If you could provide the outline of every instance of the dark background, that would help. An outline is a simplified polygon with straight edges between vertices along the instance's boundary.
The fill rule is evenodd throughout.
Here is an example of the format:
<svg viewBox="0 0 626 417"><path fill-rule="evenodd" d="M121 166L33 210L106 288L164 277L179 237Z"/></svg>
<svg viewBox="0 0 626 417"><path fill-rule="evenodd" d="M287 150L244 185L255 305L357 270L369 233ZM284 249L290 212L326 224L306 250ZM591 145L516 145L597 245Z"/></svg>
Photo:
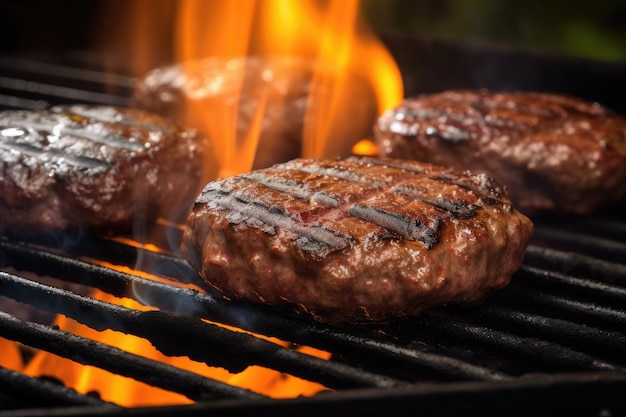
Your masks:
<svg viewBox="0 0 626 417"><path fill-rule="evenodd" d="M405 96L457 88L487 88L497 90L512 90L517 89L568 93L604 104L622 114L626 114L626 26L626 1L620 0L509 0L360 0L365 20L383 37L403 72ZM105 72L117 72L106 57L115 56L119 65L117 73L141 76L151 68L172 62L173 29L178 0L18 0L0 2L0 55L22 55L37 51L60 58L69 50L87 51L91 63L102 59ZM137 21L134 17L137 10L143 15L156 16L148 24L160 29L148 39L150 54L162 54L147 57L143 68L122 69L136 61L137 50L132 48Z"/></svg>
<svg viewBox="0 0 626 417"><path fill-rule="evenodd" d="M362 0L362 9L367 20L378 32L401 32L415 35L465 41L485 41L542 51L611 61L626 62L626 2L622 0L572 0L566 1L538 0ZM105 42L114 42L123 49L125 36L133 27L128 18L130 6L138 0L20 0L0 2L0 31L3 41L0 46L2 51L18 51L26 49L99 48ZM167 10L175 4L175 0L147 0L144 6ZM116 10L112 15L104 10ZM166 27L168 21L158 23ZM167 42L166 33L161 42Z"/></svg>
<svg viewBox="0 0 626 417"><path fill-rule="evenodd" d="M613 61L626 62L626 1L621 0L397 0L362 0L365 13L374 27L382 31L398 30L408 33L460 40L475 40L493 42L547 52Z"/></svg>

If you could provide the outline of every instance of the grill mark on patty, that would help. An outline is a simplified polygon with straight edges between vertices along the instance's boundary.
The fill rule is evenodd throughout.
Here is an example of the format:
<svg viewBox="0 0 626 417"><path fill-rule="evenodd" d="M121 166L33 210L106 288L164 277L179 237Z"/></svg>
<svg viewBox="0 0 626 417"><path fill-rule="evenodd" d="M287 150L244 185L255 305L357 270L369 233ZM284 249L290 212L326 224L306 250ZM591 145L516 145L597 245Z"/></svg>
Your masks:
<svg viewBox="0 0 626 417"><path fill-rule="evenodd" d="M348 207L346 214L396 233L410 240L422 242L428 250L437 244L439 223L443 217L432 219L434 226L426 226L420 219L411 219L401 214L374 207L356 204ZM319 165L313 165L313 169L308 170L296 169L310 173L332 176L344 180L378 188L389 187L391 191L422 202L445 212L448 216L462 219L476 216L476 210L481 207L464 201L443 198L437 199L424 199L418 191L404 184L394 186L390 183L385 183L369 178L365 174L351 171L347 168L341 170L333 167L321 169ZM393 168L422 175L426 178L444 183L452 184L471 191L478 199L490 205L498 203L494 196L500 196L488 183L485 189L470 181L460 183L460 178L452 173L430 176L427 170L409 164L364 157L348 157L346 161L357 164L362 169L369 164L381 166L385 168ZM330 196L333 202L332 207L338 207L339 198ZM283 181L293 187L297 182L282 178Z"/></svg>
<svg viewBox="0 0 626 417"><path fill-rule="evenodd" d="M44 125L35 123L21 122L11 122L10 126L1 126L2 129L11 128L15 128L24 129L25 133L35 131L39 133L50 134L57 136L67 135L105 145L113 147L120 148L136 152L144 152L148 149L145 144L131 141L121 135L117 135L111 131L100 134L96 134L80 129L73 128L65 125L59 121L59 123L52 125Z"/></svg>
<svg viewBox="0 0 626 417"><path fill-rule="evenodd" d="M430 249L436 245L438 241L437 231L439 225L436 221L436 227L430 227L425 225L418 219L410 219L400 214L368 206L358 205L352 205L348 210L349 215L385 228L398 234L409 240L422 242L427 249Z"/></svg>
<svg viewBox="0 0 626 417"><path fill-rule="evenodd" d="M537 120L528 123L524 120L539 119L543 123L564 118L582 115L589 116L602 116L608 114L607 110L597 104L591 105L584 104L565 96L551 94L517 93L484 94L469 92L442 94L434 97L430 100L426 100L423 105L430 106L436 106L438 110L457 116L468 123L483 122L488 126L512 127L516 129L533 128L538 125ZM506 115L493 114L495 111L507 111ZM467 109L475 110L472 112L463 113Z"/></svg>
<svg viewBox="0 0 626 417"><path fill-rule="evenodd" d="M493 179L483 174L475 175L484 181L484 183L480 185L470 181L466 181L460 182L458 176L453 174L444 172L430 177L432 179L446 183L455 185L473 192L481 201L488 205L503 204L499 199L502 195L501 190L493 183Z"/></svg>
<svg viewBox="0 0 626 417"><path fill-rule="evenodd" d="M512 111L519 115L523 114L529 116L539 117L543 119L549 118L550 119L563 117L565 114L561 108L565 106L572 107L564 103L552 99L547 95L543 95L536 97L532 97L527 94L501 94L485 95L478 93L464 92L460 94L451 93L435 97L433 104L447 108L452 104L456 105L458 109L471 108L483 114L490 113L490 110L505 110ZM505 120L509 120L515 123L524 123L517 119L502 118Z"/></svg>
<svg viewBox="0 0 626 417"><path fill-rule="evenodd" d="M421 197L421 193L410 186L402 184L395 187L392 191L405 196L416 199L444 211L445 212L456 218L468 218L476 216L477 214L476 210L480 209L481 207L477 205L468 203L461 200L454 200L446 198L432 199L425 199Z"/></svg>
<svg viewBox="0 0 626 417"><path fill-rule="evenodd" d="M249 200L244 196L231 190L223 189L215 189L209 188L204 191L198 202L214 205L240 213L245 217L244 221L257 219L268 225L281 228L292 233L324 245L333 250L340 250L346 248L349 244L349 238L339 235L337 231L333 231L323 227L315 225L307 225L297 222L289 217L282 209L277 209L273 210L257 202ZM311 244L311 242L305 241L298 241L299 245L304 249L313 251L322 249L319 245Z"/></svg>
<svg viewBox="0 0 626 417"><path fill-rule="evenodd" d="M524 131L534 131L540 129L547 123L579 115L600 116L606 113L600 106L585 106L564 97L546 94L505 94L485 95L469 92L450 93L414 100L407 101L392 112L393 116L380 118L378 122L387 125L382 129L404 136L437 136L453 144L479 137L485 137L497 131L501 135L517 134ZM497 114L498 110L506 114Z"/></svg>
<svg viewBox="0 0 626 417"><path fill-rule="evenodd" d="M172 134L175 132L166 126L152 123L145 123L137 121L125 116L117 111L113 108L103 108L99 107L94 109L78 106L71 106L66 108L62 107L51 109L53 110L70 117L75 115L85 119L89 119L93 121L126 126L143 128L154 132L155 130Z"/></svg>
<svg viewBox="0 0 626 417"><path fill-rule="evenodd" d="M294 168L307 173L321 175L338 178L346 181L360 184L379 189L387 185L386 183L368 178L361 174L347 169L343 169L339 167L326 167L314 164L297 167L289 167L294 170Z"/></svg>
<svg viewBox="0 0 626 417"><path fill-rule="evenodd" d="M438 219L434 220L437 227L427 227L418 219L410 219L401 214L373 207L355 204L348 207L346 214L396 233L409 240L422 242L427 249L434 247L438 240L437 232L438 226ZM320 192L316 192L307 188L301 183L285 178L274 176L270 177L262 173L254 173L243 177L254 180L267 187L277 191L286 193L294 197L307 200L318 198L318 203L327 207L337 208L340 204L339 198ZM467 205L461 202L419 200L449 212L446 208L456 207L455 213L450 213L457 217L468 217L475 215L475 211L470 211Z"/></svg>
<svg viewBox="0 0 626 417"><path fill-rule="evenodd" d="M522 93L514 93L486 94L474 97L474 101L484 103L488 108L495 109L505 109L514 111L516 113L522 113L546 119L556 119L582 115L589 116L605 116L611 113L608 109L604 108L597 103L587 104L567 96L559 94L526 92Z"/></svg>
<svg viewBox="0 0 626 417"><path fill-rule="evenodd" d="M487 176L481 174L475 175L483 180L485 184L479 185L471 181L465 181L457 175L451 172L444 172L433 175L431 175L425 170L409 164L398 163L386 160L363 157L350 157L348 160L359 163L366 163L381 166L387 168L394 168L423 175L432 180L457 186L470 191L479 199L486 199L486 201L497 202L502 193L499 190Z"/></svg>
<svg viewBox="0 0 626 417"><path fill-rule="evenodd" d="M484 130L488 127L510 130L527 130L531 125L522 120L513 119L491 114L485 115L486 111L475 101L459 100L455 103L459 108L448 108L444 110L432 107L413 107L409 101L407 106L397 108L393 120L380 119L388 124L388 130L398 134L408 136L417 136L420 132L420 122L427 123L425 131L427 135L439 135L446 139L453 141L459 141L472 139L478 129ZM436 106L444 103L432 103L431 106ZM475 111L467 112L468 107ZM437 122L437 129L432 125Z"/></svg>
<svg viewBox="0 0 626 417"><path fill-rule="evenodd" d="M328 207L338 207L340 203L339 199L326 193L309 189L304 184L287 178L275 176L269 176L264 173L250 173L252 174L242 175L242 178L246 178L257 182L270 189L284 193L298 199L316 203Z"/></svg>
<svg viewBox="0 0 626 417"><path fill-rule="evenodd" d="M391 132L405 136L418 136L423 128L425 134L429 136L438 136L453 143L456 143L473 139L477 136L477 125L481 124L490 124L501 127L510 127L504 123L497 123L495 118L489 123L485 120L474 116L419 108L408 108L408 107L396 113L393 120L385 121L388 125L388 128ZM420 122L425 122L429 125L424 129Z"/></svg>
<svg viewBox="0 0 626 417"><path fill-rule="evenodd" d="M112 166L106 161L99 159L73 155L57 150L45 150L30 144L5 141L4 136L0 135L0 148L14 151L27 156L35 157L43 161L48 159L55 164L60 165L64 163L86 169L108 169Z"/></svg>
<svg viewBox="0 0 626 417"><path fill-rule="evenodd" d="M442 93L430 96L426 95L407 100L401 105L387 112L378 121L380 130L406 137L437 137L452 145L469 140L488 140L495 136L518 137L525 134L532 134L542 131L552 131L560 129L566 117L574 122L580 118L587 120L600 119L612 113L597 103L587 104L566 96L543 93L507 93L493 94L468 91ZM577 129L577 134L595 143L598 139L584 129Z"/></svg>
<svg viewBox="0 0 626 417"><path fill-rule="evenodd" d="M390 161L383 160L365 157L350 157L346 159L351 162L362 164L367 164L376 165L388 168L394 168L415 173L422 174L426 172L425 170L417 167L406 164L398 163Z"/></svg>
<svg viewBox="0 0 626 417"><path fill-rule="evenodd" d="M277 167L283 172L272 169L271 174L259 171L241 175L237 178L309 203L313 203L338 210L316 219L323 222L323 218L331 219L343 216L350 216L386 230L391 233L413 241L420 241L427 250L438 244L438 231L442 220L450 217L464 219L476 216L482 206L448 198L424 198L423 193L405 182L406 178L401 177L399 181L382 181L368 177L366 169L370 164L417 174L426 180L451 184L471 191L478 201L488 204L496 204L499 193L488 180L478 185L470 180L465 181L454 173L445 172L432 175L429 169L402 163L362 157L347 158L348 165L324 166L318 164L302 165L295 163L287 163ZM341 232L292 218L285 209L259 200L253 197L262 190L237 192L232 189L237 187L237 179L225 179L206 188L197 202L215 205L236 212L238 216L230 216L229 221L233 223L246 222L253 227L256 222L271 227L279 227L305 239L301 241L296 240L301 248L309 250L319 250L325 248L342 249L348 246L350 237ZM329 194L323 190L314 190L309 187L308 180L298 181L288 177L288 172L303 172L309 175L337 178L342 181L364 185L370 188L359 194L360 202L384 188L392 192L439 210L426 215L427 221L383 208L356 203L350 203L338 196ZM318 245L309 243L314 240Z"/></svg>

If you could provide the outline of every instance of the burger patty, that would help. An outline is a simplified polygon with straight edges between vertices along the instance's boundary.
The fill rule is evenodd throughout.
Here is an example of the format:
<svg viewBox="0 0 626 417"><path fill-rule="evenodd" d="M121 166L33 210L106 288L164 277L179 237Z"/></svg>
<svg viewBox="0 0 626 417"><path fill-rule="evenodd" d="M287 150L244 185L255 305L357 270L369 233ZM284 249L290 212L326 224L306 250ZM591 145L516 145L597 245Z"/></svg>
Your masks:
<svg viewBox="0 0 626 417"><path fill-rule="evenodd" d="M182 254L209 284L231 299L242 299L274 305L289 305L321 321L339 323L373 320L377 321L416 315L433 306L477 301L508 284L513 273L519 268L533 230L533 222L512 207L504 189L488 176L457 172L447 168L412 161L353 157L345 159L301 159L208 183L198 198L188 220L181 247Z"/></svg>
<svg viewBox="0 0 626 417"><path fill-rule="evenodd" d="M133 102L135 107L154 112L182 124L199 129L215 143L225 140L223 136L228 135L241 142L252 134L259 139L252 168L263 168L298 157L303 154L303 139L307 131L312 135L319 135L315 129L322 130L326 127L329 133L325 153L335 156L349 156L353 145L364 137L371 136L371 122L377 115L376 97L370 84L358 74L330 68L319 69L314 60L286 56L272 57L249 56L226 59L215 57L152 69L141 79L134 91ZM350 109L350 122L346 123L343 118L329 126L305 122L321 119L311 111L325 109L331 100L340 109ZM340 90L331 82L340 76L345 79ZM225 124L233 129L231 133L223 128Z"/></svg>
<svg viewBox="0 0 626 417"><path fill-rule="evenodd" d="M385 112L373 127L380 156L406 158L489 174L507 187L511 199L518 209L528 214L540 211L552 211L585 214L626 195L626 120L600 105L564 95L528 92L498 93L481 90L477 91L451 91L409 98L398 106Z"/></svg>
<svg viewBox="0 0 626 417"><path fill-rule="evenodd" d="M130 230L134 221L148 221L159 215L171 220L184 221L204 181L202 177L202 157L207 158L211 166L210 147L196 132L183 130L160 117L143 111L103 106L71 105L39 111L21 110L0 112L0 232L63 230L74 229L103 232Z"/></svg>

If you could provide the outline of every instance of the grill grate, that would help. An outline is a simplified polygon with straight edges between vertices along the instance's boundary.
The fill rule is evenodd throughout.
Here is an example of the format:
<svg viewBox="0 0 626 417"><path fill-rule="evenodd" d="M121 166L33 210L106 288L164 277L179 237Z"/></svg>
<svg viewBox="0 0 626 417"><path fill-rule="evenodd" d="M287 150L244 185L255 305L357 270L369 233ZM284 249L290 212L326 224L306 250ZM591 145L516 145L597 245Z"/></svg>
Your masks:
<svg viewBox="0 0 626 417"><path fill-rule="evenodd" d="M65 57L70 65L61 65L47 62L37 58L18 58L3 56L0 59L0 108L7 109L17 108L40 109L59 104L72 104L77 102L99 104L126 106L130 105L130 97L134 83L134 78L122 75L106 74L101 71L87 69L82 58ZM70 64L81 62L81 64Z"/></svg>
<svg viewBox="0 0 626 417"><path fill-rule="evenodd" d="M532 380L529 374L542 374L537 383L547 376L586 372L591 382L624 374L625 355L623 349L626 337L622 332L624 311L617 308L624 287L526 265L515 275L511 286L490 298L487 303L468 308L451 307L439 309L419 318L388 325L335 328L303 320L290 312L224 301L204 292L154 281L94 264L32 244L1 238L0 247L4 266L53 276L95 287L118 296L127 295L129 286L142 294L141 301L160 310L143 312L109 304L6 272L0 273L0 291L3 295L56 314L66 314L92 327L119 329L148 339L166 354L191 356L198 360L237 371L251 364L260 364L322 383L338 391L377 388L389 394L420 383L447 389L446 381L483 381L486 389L494 380L515 384L518 379ZM0 333L3 337L53 352L85 364L93 365L186 395L202 404L210 400L236 398L244 403L255 398L255 394L42 325L21 320L6 313L0 313ZM309 357L246 334L237 333L199 321L199 317L330 351L336 359L327 361ZM184 263L170 255L152 252L152 265L167 266L167 270L181 272L174 277L190 283L199 278ZM609 303L598 303L596 292L583 295L593 301L578 300L569 296L572 279L609 295ZM14 373L0 374L0 384L20 388L32 396L32 380L17 382ZM546 263L563 256L563 252L533 246L533 256ZM101 253L102 246L125 247L118 242L103 240L77 246ZM89 404L74 401L75 395L58 395L57 404L67 398L68 404ZM40 386L42 403L50 394ZM137 260L122 256L129 265ZM118 253L113 247L107 252Z"/></svg>
<svg viewBox="0 0 626 417"><path fill-rule="evenodd" d="M470 410L488 415L553 415L557 412L573 415L616 415L626 410L622 395L626 386L626 309L626 245L626 223L619 204L595 216L544 216L536 218L536 233L521 270L514 276L511 285L477 306L439 308L420 317L394 323L336 327L313 322L287 310L223 300L209 290L199 291L184 284L205 287L195 272L174 254L153 251L116 239L93 236L43 236L29 235L0 237L0 295L48 313L65 315L96 329L114 329L146 339L167 356L185 356L236 372L252 365L260 365L325 385L336 392L289 400L272 400L256 393L221 382L5 312L0 312L0 337L63 356L84 365L91 365L187 396L196 403L192 406L125 409L101 400L95 395L82 395L51 380L33 378L0 368L0 416L101 415L219 415L236 412L238 416L266 412L307 414L357 412L365 414L400 413L418 409L425 415L449 415ZM72 65L60 65L41 60L0 57L0 108L37 108L78 101L128 106L134 79L123 75L111 76L90 68L90 63L72 56ZM40 276L52 277L56 282L78 284L90 292L97 289L118 297L131 297L154 310L141 311L101 301L43 280ZM209 322L215 322L332 353L331 360L319 359L246 333L236 332ZM158 282L97 264L94 260L134 268L165 278ZM158 236L174 235L174 240L180 239L180 229L159 225Z"/></svg>

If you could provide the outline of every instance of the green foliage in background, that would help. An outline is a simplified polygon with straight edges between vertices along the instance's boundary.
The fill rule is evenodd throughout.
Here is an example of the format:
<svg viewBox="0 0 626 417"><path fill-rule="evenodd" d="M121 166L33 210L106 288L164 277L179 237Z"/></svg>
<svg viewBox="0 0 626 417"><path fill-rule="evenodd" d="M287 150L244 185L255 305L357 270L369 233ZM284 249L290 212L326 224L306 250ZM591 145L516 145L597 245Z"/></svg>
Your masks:
<svg viewBox="0 0 626 417"><path fill-rule="evenodd" d="M571 0L567 1L545 0L362 0L362 5L367 19L376 30L390 32L397 31L426 36L455 39L490 41L550 52L605 60L626 62L626 0Z"/></svg>

